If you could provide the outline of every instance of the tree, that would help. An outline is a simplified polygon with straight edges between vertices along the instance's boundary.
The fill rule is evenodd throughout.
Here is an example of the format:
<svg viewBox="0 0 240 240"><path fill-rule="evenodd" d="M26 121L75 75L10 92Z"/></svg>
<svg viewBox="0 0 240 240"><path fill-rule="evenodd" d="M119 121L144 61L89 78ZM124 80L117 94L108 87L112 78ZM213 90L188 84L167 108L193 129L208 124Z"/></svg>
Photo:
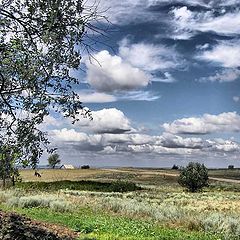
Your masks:
<svg viewBox="0 0 240 240"><path fill-rule="evenodd" d="M204 165L197 162L196 163L192 162L190 162L186 167L181 169L180 175L178 181L178 182L181 186L185 187L191 192L195 192L200 190L204 187L210 186L208 184L208 173L207 169Z"/></svg>
<svg viewBox="0 0 240 240"><path fill-rule="evenodd" d="M59 158L59 154L55 153L55 154L50 155L48 159L49 166L50 166L54 169L56 165L61 163L61 160Z"/></svg>
<svg viewBox="0 0 240 240"><path fill-rule="evenodd" d="M228 165L228 169L232 169L230 170L234 169L234 165Z"/></svg>
<svg viewBox="0 0 240 240"><path fill-rule="evenodd" d="M174 164L172 167L172 170L178 170L180 168L178 166Z"/></svg>
<svg viewBox="0 0 240 240"><path fill-rule="evenodd" d="M81 57L81 51L91 46L84 42L87 30L102 32L93 26L92 22L104 17L97 15L97 6L88 6L81 0L1 0L0 5L0 123L0 150L9 145L13 146L18 154L17 163L24 163L26 165L31 165L34 169L45 148L51 153L55 150L48 148L49 140L48 142L47 134L38 126L43 122L45 117L54 111L72 119L72 122L78 121L80 115L91 118L91 114L89 110L84 109L78 95L74 90L75 85L79 84L79 80L70 74L73 69L79 69Z"/></svg>
<svg viewBox="0 0 240 240"><path fill-rule="evenodd" d="M18 170L15 165L15 162L18 157L18 154L13 146L7 145L9 146L1 146L0 153L0 175L2 179L3 184L2 184L4 189L5 188L7 179L11 179L12 180L12 184L13 186L15 185L15 181L19 179L19 174Z"/></svg>
<svg viewBox="0 0 240 240"><path fill-rule="evenodd" d="M88 165L83 165L82 164L81 169L90 169L90 166Z"/></svg>

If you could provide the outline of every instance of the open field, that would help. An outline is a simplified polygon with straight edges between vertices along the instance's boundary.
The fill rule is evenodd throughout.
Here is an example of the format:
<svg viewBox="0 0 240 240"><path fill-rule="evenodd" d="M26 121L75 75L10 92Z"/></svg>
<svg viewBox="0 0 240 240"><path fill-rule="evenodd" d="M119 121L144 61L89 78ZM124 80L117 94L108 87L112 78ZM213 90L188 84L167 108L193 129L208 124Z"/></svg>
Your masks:
<svg viewBox="0 0 240 240"><path fill-rule="evenodd" d="M234 169L211 169L209 172L209 174L211 177L224 178L239 180L240 180L240 169L238 168Z"/></svg>
<svg viewBox="0 0 240 240"><path fill-rule="evenodd" d="M100 180L107 181L118 180L122 180L133 181L137 183L149 184L158 184L160 180L166 179L168 181L176 182L176 178L180 171L169 169L152 169L130 168L118 168L116 169L76 169L72 170L56 169L44 169L39 171L42 177L40 178L35 178L33 170L20 170L21 176L23 181L41 181L46 182L66 180L78 181L79 180ZM240 169L209 169L209 176L210 180L217 180L221 182L240 183Z"/></svg>
<svg viewBox="0 0 240 240"><path fill-rule="evenodd" d="M0 207L5 211L15 211L36 220L55 224L69 228L79 234L78 239L122 240L127 239L131 240L146 239L153 240L192 239L196 240L213 239L229 240L240 239L240 189L239 184L227 183L212 181L211 187L199 193L188 193L177 184L177 171L160 169L144 169L122 168L120 169L58 170L41 170L42 178L35 178L32 170L25 170L21 171L23 183L16 185L20 188L0 191ZM132 188L126 183L123 188L120 181L131 181L143 189ZM217 178L232 175L229 171L222 173L223 170L217 170ZM31 183L24 183L29 181L36 181L35 185ZM116 188L109 187L112 183L118 181L113 184ZM74 183L62 180L74 180ZM216 176L216 171L209 175ZM51 183L59 180L58 184ZM84 180L89 182L80 182Z"/></svg>

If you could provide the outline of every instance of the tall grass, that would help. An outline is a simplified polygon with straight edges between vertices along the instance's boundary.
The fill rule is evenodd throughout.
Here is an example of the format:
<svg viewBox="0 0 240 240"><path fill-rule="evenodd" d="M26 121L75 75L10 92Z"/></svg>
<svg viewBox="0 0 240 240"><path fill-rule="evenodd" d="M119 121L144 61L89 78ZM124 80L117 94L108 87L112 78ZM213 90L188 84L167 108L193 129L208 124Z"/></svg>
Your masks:
<svg viewBox="0 0 240 240"><path fill-rule="evenodd" d="M117 214L141 219L145 218L163 225L187 228L189 230L209 232L216 234L220 234L224 235L224 239L237 239L240 234L240 226L237 225L240 221L240 214L236 211L240 212L240 195L236 193L229 193L225 195L218 192L194 193L196 194L186 193L176 193L148 192L112 193L91 192L81 191L69 191L62 191L62 193L79 198L81 202L91 202L91 207L103 210ZM236 213L229 211L235 209Z"/></svg>
<svg viewBox="0 0 240 240"><path fill-rule="evenodd" d="M27 193L24 194L24 193L20 191L16 191L12 190L13 191L5 191L7 192L1 191L0 194L0 204L7 204L5 205L9 207L30 208L37 208L35 207L49 208L53 210L54 211L64 212L73 211L75 207L73 207L75 206L68 201L67 201L63 198L61 198L57 195L42 194L40 195L27 195Z"/></svg>

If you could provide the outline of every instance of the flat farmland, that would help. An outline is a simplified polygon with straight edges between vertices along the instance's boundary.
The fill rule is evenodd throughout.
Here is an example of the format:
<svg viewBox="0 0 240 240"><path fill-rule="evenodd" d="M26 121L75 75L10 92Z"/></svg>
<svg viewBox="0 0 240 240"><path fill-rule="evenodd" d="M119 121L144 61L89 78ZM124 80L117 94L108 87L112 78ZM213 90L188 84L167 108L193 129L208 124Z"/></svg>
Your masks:
<svg viewBox="0 0 240 240"><path fill-rule="evenodd" d="M103 169L93 168L91 169L41 169L38 171L41 175L41 177L34 176L34 170L20 170L20 174L23 181L40 181L47 182L67 180L75 181L80 180L101 180L105 181L118 180L130 180L137 183L153 184L157 184L162 181L175 183L177 178L179 174L179 170L165 169L155 169L133 168L121 168ZM227 183L228 179L236 180L240 180L240 169L209 169L209 174L210 180L212 179L221 181L225 179Z"/></svg>
<svg viewBox="0 0 240 240"><path fill-rule="evenodd" d="M75 239L96 240L175 240L236 240L240 239L240 185L237 181L233 183L211 180L209 188L205 188L202 192L191 193L180 187L177 181L179 172L175 170L163 169L118 168L114 169L76 169L72 170L56 169L40 169L41 178L35 177L33 170L21 170L22 183L18 183L15 188L0 191L0 209L6 212L13 211L31 218L34 221L39 221L45 224L53 224L60 228L67 229L74 233ZM232 170L209 170L210 177L217 177L229 179Z"/></svg>

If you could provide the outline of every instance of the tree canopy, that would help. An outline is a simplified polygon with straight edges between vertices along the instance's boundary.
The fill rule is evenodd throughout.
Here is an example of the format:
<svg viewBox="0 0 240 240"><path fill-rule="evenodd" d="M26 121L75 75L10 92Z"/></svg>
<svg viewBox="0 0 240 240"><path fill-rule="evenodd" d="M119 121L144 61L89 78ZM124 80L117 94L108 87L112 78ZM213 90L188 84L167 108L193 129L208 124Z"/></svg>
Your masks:
<svg viewBox="0 0 240 240"><path fill-rule="evenodd" d="M51 155L48 157L48 162L50 167L55 168L56 165L61 163L61 161L59 157L59 154L55 153Z"/></svg>
<svg viewBox="0 0 240 240"><path fill-rule="evenodd" d="M180 175L178 181L181 186L185 187L191 192L195 192L200 190L204 187L207 187L208 185L208 171L204 164L201 164L197 162L190 162L186 167L181 169Z"/></svg>
<svg viewBox="0 0 240 240"><path fill-rule="evenodd" d="M18 161L23 162L27 165L31 165L35 167L44 149L49 143L46 133L41 130L39 126L47 115L53 110L71 118L73 122L78 120L79 115L90 116L90 112L84 110L78 95L74 89L74 85L79 84L79 80L71 75L71 69L79 69L82 47L86 47L83 40L87 29L96 30L92 24L93 21L102 17L97 14L97 6L87 6L81 0L3 0L0 3L0 152L4 149L6 145L13 148L18 155Z"/></svg>

